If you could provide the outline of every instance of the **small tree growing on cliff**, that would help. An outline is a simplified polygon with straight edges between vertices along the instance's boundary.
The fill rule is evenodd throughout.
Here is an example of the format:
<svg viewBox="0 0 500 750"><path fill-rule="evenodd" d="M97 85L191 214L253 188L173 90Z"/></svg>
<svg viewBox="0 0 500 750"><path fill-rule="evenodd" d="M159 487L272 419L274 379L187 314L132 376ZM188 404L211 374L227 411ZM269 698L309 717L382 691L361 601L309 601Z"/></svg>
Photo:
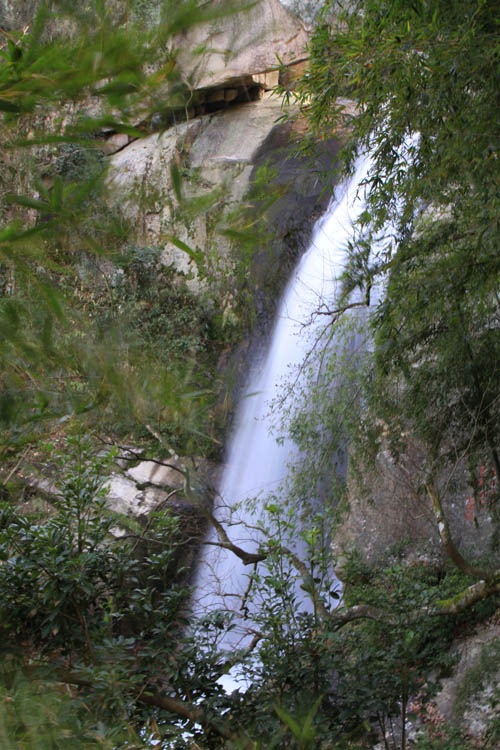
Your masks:
<svg viewBox="0 0 500 750"><path fill-rule="evenodd" d="M373 165L366 181L369 188L367 208L359 224L359 242L352 245L346 276L346 294L355 286L369 287L380 273L389 276L385 296L373 320L376 349L376 375L381 384L375 398L383 401L384 381L405 384L398 392L398 403L388 404L437 457L447 445L488 463L495 474L499 475L498 393L500 384L499 355L499 310L496 289L498 274L498 202L496 156L500 135L491 113L497 108L498 70L490 61L496 56L496 4L491 2L443 3L439 0L387 3L377 0L367 0L344 7L334 2L326 3L324 19L311 45L312 63L301 85L313 130L318 132L349 119L349 137L342 156L347 170L359 149L372 152ZM397 229L376 252L369 256L370 238L386 225ZM347 95L356 100L357 114L346 116L337 97ZM328 23L329 13L338 14L335 21Z"/></svg>
<svg viewBox="0 0 500 750"><path fill-rule="evenodd" d="M350 125L341 158L348 173L359 151L370 151L373 163L365 182L368 189L367 207L358 224L358 235L348 249L349 260L344 277L344 294L332 316L334 323L349 306L349 294L358 287L369 297L375 278L387 277L385 296L371 320L376 351L371 384L366 396L372 413L384 420L393 436L408 431L427 448L431 478L439 465L452 464L460 457L468 462L474 474L480 466L499 481L500 308L498 298L498 202L496 154L500 140L497 124L492 120L498 97L498 68L490 62L496 58L496 33L498 25L495 2L443 3L439 0L387 3L380 0L364 0L346 5L329 1L311 44L311 64L295 95L302 102L315 136L327 134L334 125ZM493 490L488 499L491 512L497 514L499 496ZM354 99L357 110L346 112L344 95ZM393 228L381 242L386 226Z"/></svg>

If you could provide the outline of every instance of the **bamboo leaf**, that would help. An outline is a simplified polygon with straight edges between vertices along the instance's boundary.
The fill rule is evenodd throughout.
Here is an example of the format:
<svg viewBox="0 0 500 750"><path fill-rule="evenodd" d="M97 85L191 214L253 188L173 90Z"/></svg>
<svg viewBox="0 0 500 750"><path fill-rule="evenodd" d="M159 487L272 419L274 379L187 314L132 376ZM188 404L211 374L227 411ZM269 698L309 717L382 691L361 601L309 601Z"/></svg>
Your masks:
<svg viewBox="0 0 500 750"><path fill-rule="evenodd" d="M309 742L314 739L315 734L314 719L322 700L323 696L320 696L315 702L308 713L302 728L302 739L307 742Z"/></svg>
<svg viewBox="0 0 500 750"><path fill-rule="evenodd" d="M61 321L65 321L65 315L62 303L62 298L55 288L47 283L38 281L38 285L49 307L56 317Z"/></svg>
<svg viewBox="0 0 500 750"><path fill-rule="evenodd" d="M202 262L204 257L202 252L197 249L195 250L188 246L187 244L176 237L171 235L166 235L165 238L178 248L184 252L198 264Z"/></svg>
<svg viewBox="0 0 500 750"><path fill-rule="evenodd" d="M26 207L35 209L43 213L48 213L51 209L50 205L47 202L25 196L18 195L14 194L7 194L5 197L5 201L8 203L12 203Z"/></svg>
<svg viewBox="0 0 500 750"><path fill-rule="evenodd" d="M300 740L302 736L302 732L301 728L299 724L293 716L282 707L276 704L275 703L274 708L279 717L286 725L292 732L297 739Z"/></svg>
<svg viewBox="0 0 500 750"><path fill-rule="evenodd" d="M171 163L170 170L172 185L176 196L179 202L182 202L181 179L181 175L179 169L175 161Z"/></svg>

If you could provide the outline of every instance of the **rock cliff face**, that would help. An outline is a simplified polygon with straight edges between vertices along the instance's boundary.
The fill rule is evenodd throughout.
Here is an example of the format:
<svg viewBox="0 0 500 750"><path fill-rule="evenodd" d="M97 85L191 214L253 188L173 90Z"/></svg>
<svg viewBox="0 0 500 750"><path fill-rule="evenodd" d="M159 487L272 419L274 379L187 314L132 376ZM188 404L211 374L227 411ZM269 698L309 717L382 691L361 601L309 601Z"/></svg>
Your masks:
<svg viewBox="0 0 500 750"><path fill-rule="evenodd" d="M325 184L314 175L320 165L306 166L292 155L292 142L300 133L301 124L277 123L283 113L280 100L271 94L272 87L278 83L277 58L293 66L304 59L308 33L300 16L287 10L278 0L263 0L247 9L190 30L178 39L178 63L184 79L192 91L191 104L172 118L165 130L158 115L158 132L132 143L125 136L113 135L104 146L110 156L109 183L116 202L136 227L138 242L162 247L164 263L171 264L188 277L193 288L200 288L196 259L205 258L212 270L231 275L233 268L232 243L223 231L229 215L234 215L256 180L258 168L271 164L270 182L279 190L280 196L272 211L273 236L285 242L286 248L273 245L279 257L296 253L313 220L328 200L319 198ZM172 182L173 169L182 176L183 199L205 201L205 209L187 216ZM333 159L335 147L332 141L320 158L325 166Z"/></svg>
<svg viewBox="0 0 500 750"><path fill-rule="evenodd" d="M377 455L372 461L352 450L347 486L347 497L338 511L338 522L333 535L332 548L337 561L336 572L341 580L347 580L347 563L352 557L372 569L394 566L435 571L441 575L452 566L440 539L438 525L425 486L425 473L429 460L421 446L406 435L406 448L395 460L385 439L381 439ZM409 736L415 740L427 727L439 737L446 727L453 727L464 732L482 747L486 731L498 730L499 722L500 630L498 613L494 612L486 621L474 624L473 617L458 624L448 623L455 637L449 653L452 665L446 674L423 675L423 679L438 683L438 688L431 701L423 705L418 695L412 697L412 717L409 724ZM478 561L493 547L495 526L487 505L495 486L483 475L484 467L478 466L475 481L465 462L458 459L454 465L437 473L434 479L455 545L468 561ZM386 745L380 742L372 750L382 750Z"/></svg>
<svg viewBox="0 0 500 750"><path fill-rule="evenodd" d="M358 456L352 456L348 480L348 492L345 506L339 511L339 521L332 543L334 554L338 561L338 573L341 578L345 557L354 551L368 565L392 564L394 558L403 555L407 564L422 562L440 565L446 557L439 535L435 516L424 488L425 452L414 442L409 442L407 451L395 461L387 447L382 444L374 463L367 464ZM447 471L443 470L436 479L454 542L466 557L476 558L489 548L494 528L482 493L472 486L470 473L462 460Z"/></svg>
<svg viewBox="0 0 500 750"><path fill-rule="evenodd" d="M161 238L167 235L174 235L197 251L206 252L216 237L210 228L224 207L228 211L235 208L241 201L249 187L256 154L271 131L280 112L279 102L263 101L235 107L227 111L189 121L135 142L111 157L110 178L113 193L128 216L136 222L143 239L150 244L162 244L164 248L164 262L174 264L179 270L188 273L196 267L188 254ZM189 227L182 222L180 207L173 188L171 168L173 164L179 165L182 176L182 189L187 198L203 195L214 195L214 202L209 211L194 217ZM219 254L226 241L219 237Z"/></svg>
<svg viewBox="0 0 500 750"><path fill-rule="evenodd" d="M0 27L8 30L22 28L32 19L35 11L38 4L39 0L0 0Z"/></svg>
<svg viewBox="0 0 500 750"><path fill-rule="evenodd" d="M323 4L320 0L280 0L281 5L300 18L305 27L308 29L312 26L317 19L320 10Z"/></svg>
<svg viewBox="0 0 500 750"><path fill-rule="evenodd" d="M267 218L273 239L279 242L274 248L286 265L285 250L293 255L297 250L293 242L300 244L310 228L312 219L321 211L328 199L319 197L324 185L307 163L301 162L292 152L292 141L297 134L298 124L276 123L282 112L279 98L265 98L261 100L231 107L211 115L200 117L134 142L110 157L109 181L115 199L137 228L139 240L147 244L160 246L163 250L163 261L189 276L196 277L197 267L192 257L204 257L231 274L233 242L223 232L229 216L240 208L261 167L268 170L269 182L280 193ZM206 208L187 219L172 183L172 168L175 164L182 176L181 187L184 199L206 200ZM325 168L334 157L335 144L333 140L325 149L321 159ZM191 256L176 245L172 238L180 240L194 252Z"/></svg>
<svg viewBox="0 0 500 750"><path fill-rule="evenodd" d="M305 58L305 46L308 41L308 33L299 15L290 12L277 0L262 0L235 14L230 14L208 25L196 26L179 39L180 56L180 66L191 86L197 88L212 86L250 74L265 72L277 68L279 64L278 58L286 64ZM193 57L192 50L197 50L197 54Z"/></svg>

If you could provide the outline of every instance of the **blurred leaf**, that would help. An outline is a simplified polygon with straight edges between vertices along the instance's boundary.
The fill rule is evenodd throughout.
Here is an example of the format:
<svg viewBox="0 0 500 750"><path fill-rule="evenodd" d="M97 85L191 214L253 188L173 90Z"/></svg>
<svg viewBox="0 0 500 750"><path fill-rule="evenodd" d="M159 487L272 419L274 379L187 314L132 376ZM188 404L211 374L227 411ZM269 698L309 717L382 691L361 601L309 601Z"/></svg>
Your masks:
<svg viewBox="0 0 500 750"><path fill-rule="evenodd" d="M195 250L190 247L184 242L172 235L165 235L165 238L178 248L184 252L198 264L199 263L203 262L203 253L199 250Z"/></svg>
<svg viewBox="0 0 500 750"><path fill-rule="evenodd" d="M177 164L173 161L170 168L171 178L175 194L179 202L182 202L181 179L181 175Z"/></svg>

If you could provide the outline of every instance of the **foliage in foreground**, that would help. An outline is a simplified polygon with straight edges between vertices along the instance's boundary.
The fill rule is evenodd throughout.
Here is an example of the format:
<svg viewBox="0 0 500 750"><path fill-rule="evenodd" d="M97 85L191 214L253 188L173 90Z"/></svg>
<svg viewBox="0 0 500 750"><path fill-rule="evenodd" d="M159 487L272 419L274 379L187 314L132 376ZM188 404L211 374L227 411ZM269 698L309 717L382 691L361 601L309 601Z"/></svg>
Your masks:
<svg viewBox="0 0 500 750"><path fill-rule="evenodd" d="M161 264L161 248L143 247L134 228L111 203L106 177L107 158L101 150L104 134L117 133L140 139L148 135L159 111L174 119L191 95L189 75L182 77L177 52L178 36L199 24L212 22L236 10L230 3L219 3L217 8L191 0L155 3L155 23L142 24L142 14L152 3L94 1L77 7L62 0L44 0L38 4L33 22L22 31L6 31L0 49L4 61L0 67L0 143L6 162L1 176L0 283L0 392L1 454L10 457L59 422L77 414L105 425L103 432L144 438L151 427L175 450L206 454L214 446L216 387L214 374L216 356L225 343L226 334L216 308L188 291L184 276ZM180 169L174 164L171 174L181 213L191 222L202 204L195 198L182 202Z"/></svg>
<svg viewBox="0 0 500 750"><path fill-rule="evenodd" d="M423 677L432 671L438 676L451 665L445 653L456 630L492 613L491 605L451 619L413 618L415 607L445 597L466 584L452 567L446 572L393 565L378 571L366 569L354 558L348 571L345 606L381 605L392 615L390 620L360 622L341 629L335 619L336 594L331 589L328 535L323 535L320 515L310 528L300 528L290 511L274 502L267 506L273 537L260 545L265 557L251 573L246 606L256 613L251 622L221 610L187 622L186 609L191 591L186 583L178 520L167 510L152 516L145 526L106 512L102 480L109 458L96 457L93 443L77 431L69 440L63 457L53 453L49 457L57 476L58 498L42 511L36 503L18 510L8 501L2 505L0 541L0 600L3 688L8 700L33 702L32 719L49 738L47 747L64 747L65 737L86 747L93 737L128 748L159 741L164 748L188 748L193 740L205 748L297 747L348 748L353 741L366 741L376 726L400 739L410 696L422 691ZM217 680L234 664L245 677L247 691L227 694ZM23 707L16 726L12 712L5 714L8 738L19 735L29 748L32 724L22 720ZM227 636L235 626L249 632L241 650L227 650ZM306 542L302 558L308 574L298 568L290 551L299 535ZM43 701L38 694L41 684L52 686ZM427 679L426 694L431 698L434 687Z"/></svg>
<svg viewBox="0 0 500 750"><path fill-rule="evenodd" d="M84 701L78 697L76 693L61 683L52 683L43 678L35 679L22 673L20 665L14 660L5 659L2 664L0 683L0 740L2 748L6 750L70 750L74 748L81 750L90 750L96 748L111 750L117 746L134 750L141 750L151 746L148 741L141 740L133 729L122 724L110 727L92 717Z"/></svg>

